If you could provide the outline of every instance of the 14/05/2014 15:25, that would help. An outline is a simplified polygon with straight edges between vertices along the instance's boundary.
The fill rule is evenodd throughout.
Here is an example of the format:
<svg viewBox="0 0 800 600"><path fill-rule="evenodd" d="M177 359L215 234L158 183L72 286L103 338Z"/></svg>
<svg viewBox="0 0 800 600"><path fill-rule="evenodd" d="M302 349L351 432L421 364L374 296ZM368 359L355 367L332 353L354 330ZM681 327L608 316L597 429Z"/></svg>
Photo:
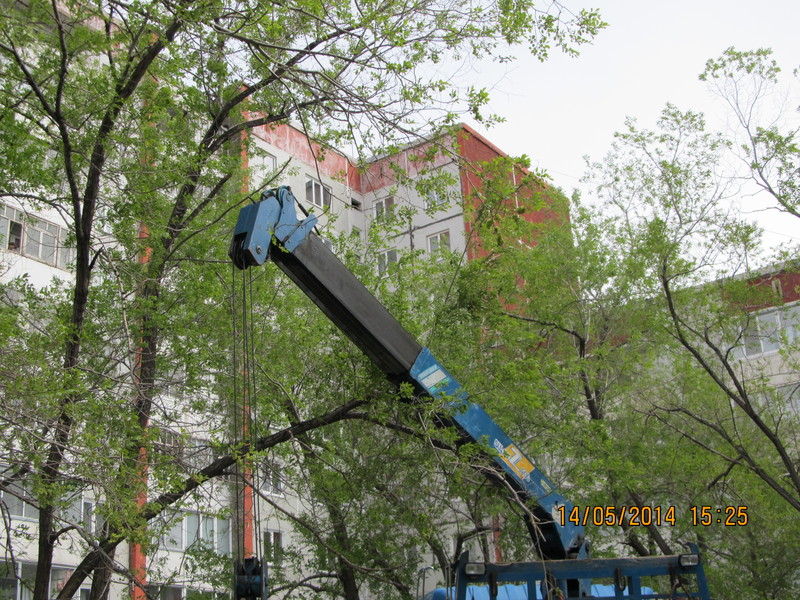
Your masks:
<svg viewBox="0 0 800 600"><path fill-rule="evenodd" d="M631 526L651 526L676 525L676 506L624 506L574 506L568 512L565 506L558 507L558 519L563 527L567 522L575 525L612 526L622 525ZM688 510L691 526L709 526L715 523L727 526L743 526L748 524L747 506L733 506L717 507L705 506L691 506Z"/></svg>

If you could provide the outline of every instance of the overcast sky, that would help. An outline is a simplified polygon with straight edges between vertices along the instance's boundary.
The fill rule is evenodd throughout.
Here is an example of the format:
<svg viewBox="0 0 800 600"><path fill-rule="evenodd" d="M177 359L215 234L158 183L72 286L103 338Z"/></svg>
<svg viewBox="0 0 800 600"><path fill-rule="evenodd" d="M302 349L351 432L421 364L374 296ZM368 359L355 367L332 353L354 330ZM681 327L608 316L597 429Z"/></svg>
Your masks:
<svg viewBox="0 0 800 600"><path fill-rule="evenodd" d="M722 127L722 105L697 78L707 59L719 56L730 45L740 50L770 47L786 75L800 65L800 0L763 0L759 2L736 0L595 0L562 0L569 8L598 7L609 26L576 59L554 53L546 63L524 58L508 68L490 64L478 67L482 72L471 73L481 84L492 88L492 109L508 121L489 130L476 128L508 154L531 156L533 165L548 170L556 184L568 192L577 187L585 168L584 154L597 161L607 153L614 131L622 129L626 116L636 117L641 124L651 126L668 101L681 108L706 111L709 124ZM800 241L791 229L780 232Z"/></svg>

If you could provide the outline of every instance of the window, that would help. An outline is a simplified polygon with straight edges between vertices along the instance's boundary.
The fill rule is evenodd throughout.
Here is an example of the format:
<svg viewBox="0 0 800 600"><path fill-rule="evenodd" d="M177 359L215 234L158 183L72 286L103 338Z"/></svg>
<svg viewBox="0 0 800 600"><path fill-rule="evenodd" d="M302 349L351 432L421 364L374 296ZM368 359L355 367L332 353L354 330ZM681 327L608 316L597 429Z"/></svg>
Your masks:
<svg viewBox="0 0 800 600"><path fill-rule="evenodd" d="M783 298L783 291L782 284L780 279L773 279L771 282L771 286L775 295L779 298Z"/></svg>
<svg viewBox="0 0 800 600"><path fill-rule="evenodd" d="M425 211L435 211L445 208L445 203L437 190L431 189L423 196L423 206Z"/></svg>
<svg viewBox="0 0 800 600"><path fill-rule="evenodd" d="M314 178L307 177L305 186L306 190L306 200L308 203L321 208L326 209L330 208L331 200L331 189Z"/></svg>
<svg viewBox="0 0 800 600"><path fill-rule="evenodd" d="M99 536L103 534L106 528L106 523L100 511L102 504L90 499L85 498L82 494L78 493L69 503L64 509L63 518L69 524L74 524L82 527L87 533Z"/></svg>
<svg viewBox="0 0 800 600"><path fill-rule="evenodd" d="M258 480L259 489L266 494L277 495L283 495L283 486L280 466L274 462L266 461L259 467Z"/></svg>
<svg viewBox="0 0 800 600"><path fill-rule="evenodd" d="M282 532L273 530L266 530L264 533L264 555L268 565L279 565L281 562L283 554L283 545Z"/></svg>
<svg viewBox="0 0 800 600"><path fill-rule="evenodd" d="M62 231L62 235L60 243L61 245L58 255L58 262L56 266L64 270L74 263L75 259L75 249L66 245L66 233Z"/></svg>
<svg viewBox="0 0 800 600"><path fill-rule="evenodd" d="M800 414L800 383L796 383L788 384L777 387L775 391L778 398L780 398L785 404L790 409L796 414Z"/></svg>
<svg viewBox="0 0 800 600"><path fill-rule="evenodd" d="M7 224L9 228L8 233L8 242L7 249L13 251L21 252L22 242L22 226L20 222L11 221Z"/></svg>
<svg viewBox="0 0 800 600"><path fill-rule="evenodd" d="M231 553L231 541L230 520L222 518L215 518L215 525L216 529L215 534L216 550L218 554L227 555Z"/></svg>
<svg viewBox="0 0 800 600"><path fill-rule="evenodd" d="M178 517L174 517L165 530L162 537L162 543L166 549L171 550L179 551L184 549L183 519Z"/></svg>
<svg viewBox="0 0 800 600"><path fill-rule="evenodd" d="M378 268L379 274L384 274L392 263L397 263L398 258L396 250L388 250L383 252L378 255Z"/></svg>
<svg viewBox="0 0 800 600"><path fill-rule="evenodd" d="M389 196L383 199L377 200L374 204L374 217L376 221L389 221L393 216L395 202L393 196Z"/></svg>
<svg viewBox="0 0 800 600"><path fill-rule="evenodd" d="M789 306L784 306L780 311L780 315L781 323L788 341L791 343L800 343L800 303L796 303Z"/></svg>
<svg viewBox="0 0 800 600"><path fill-rule="evenodd" d="M51 569L50 582L50 598L56 598L73 572L72 568L54 567Z"/></svg>
<svg viewBox="0 0 800 600"><path fill-rule="evenodd" d="M23 597L30 598L31 594L29 590L27 595L23 596L20 583L14 570L14 565L9 562L0 562L0 598L3 600L22 600ZM17 565L23 567L32 565Z"/></svg>
<svg viewBox="0 0 800 600"><path fill-rule="evenodd" d="M0 247L12 251L21 252L22 248L22 231L25 215L21 210L12 208L4 205L0 205Z"/></svg>
<svg viewBox="0 0 800 600"><path fill-rule="evenodd" d="M183 588L178 586L158 585L151 584L146 586L146 594L148 599L157 600L182 600L183 596Z"/></svg>
<svg viewBox="0 0 800 600"><path fill-rule="evenodd" d="M25 239L25 255L33 258L37 258L51 265L55 265L57 261L58 238L59 228L54 224L45 221L35 220L31 220L27 225Z"/></svg>
<svg viewBox="0 0 800 600"><path fill-rule="evenodd" d="M107 533L106 522L102 514L102 504L92 500L84 499L82 502L82 522L87 531L94 533L97 537Z"/></svg>
<svg viewBox="0 0 800 600"><path fill-rule="evenodd" d="M39 516L39 509L25 501L21 498L32 498L30 486L27 482L8 484L6 490L0 492L0 499L3 503L10 516L24 519L37 520Z"/></svg>
<svg viewBox="0 0 800 600"><path fill-rule="evenodd" d="M768 310L750 316L750 320L742 335L743 345L736 350L739 358L746 357L751 358L763 354L778 351L785 342L792 343L800 341L800 303L776 309Z"/></svg>
<svg viewBox="0 0 800 600"><path fill-rule="evenodd" d="M0 600L30 600L33 596L33 588L36 570L36 565L31 563L17 563L15 572L13 563L0 561ZM73 572L72 568L55 566L51 569L50 582L50 598L55 598ZM81 588L79 594L73 597L77 600L85 600L89 598L90 588Z"/></svg>
<svg viewBox="0 0 800 600"><path fill-rule="evenodd" d="M163 428L158 431L158 440L154 446L154 452L166 457L180 461L184 459L184 445L182 437L179 433L167 428Z"/></svg>
<svg viewBox="0 0 800 600"><path fill-rule="evenodd" d="M444 231L428 237L428 249L431 254L435 254L444 251L450 251L450 240L449 231Z"/></svg>
<svg viewBox="0 0 800 600"><path fill-rule="evenodd" d="M51 265L64 269L74 260L74 250L65 246L67 234L65 229L47 221L27 218L21 210L0 204L0 248L19 253L25 256L39 260Z"/></svg>
<svg viewBox="0 0 800 600"><path fill-rule="evenodd" d="M229 519L220 518L189 511L184 519L185 525L185 545L180 548L168 548L172 549L181 549L188 548L199 541L223 555L229 554L231 550L230 529L230 523Z"/></svg>
<svg viewBox="0 0 800 600"><path fill-rule="evenodd" d="M182 457L186 462L188 470L198 471L209 465L214 459L214 452L208 441L195 438L190 438L182 450Z"/></svg>

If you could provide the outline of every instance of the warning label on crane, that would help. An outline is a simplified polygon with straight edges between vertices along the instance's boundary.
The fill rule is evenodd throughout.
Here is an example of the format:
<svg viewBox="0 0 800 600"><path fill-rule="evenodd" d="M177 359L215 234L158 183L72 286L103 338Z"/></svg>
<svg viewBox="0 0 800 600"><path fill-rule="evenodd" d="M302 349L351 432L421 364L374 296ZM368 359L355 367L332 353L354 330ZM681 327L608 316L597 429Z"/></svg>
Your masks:
<svg viewBox="0 0 800 600"><path fill-rule="evenodd" d="M424 372L420 378L420 380L423 385L430 394L435 397L438 393L443 391L447 388L451 381L451 380L443 370L437 366Z"/></svg>
<svg viewBox="0 0 800 600"><path fill-rule="evenodd" d="M499 457L508 467L522 479L527 481L535 468L533 464L514 444L510 444L504 447L498 439L494 439L494 448L499 452Z"/></svg>

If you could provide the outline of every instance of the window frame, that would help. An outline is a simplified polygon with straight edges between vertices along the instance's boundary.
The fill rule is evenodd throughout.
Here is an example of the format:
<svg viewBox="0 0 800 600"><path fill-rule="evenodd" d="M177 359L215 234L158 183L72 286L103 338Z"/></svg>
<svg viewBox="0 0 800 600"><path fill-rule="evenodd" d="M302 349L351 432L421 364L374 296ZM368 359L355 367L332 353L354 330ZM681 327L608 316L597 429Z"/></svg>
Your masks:
<svg viewBox="0 0 800 600"><path fill-rule="evenodd" d="M75 250L66 245L67 229L53 222L36 217L28 217L23 210L0 202L0 248L63 270L67 269L74 259ZM14 248L10 247L12 243L16 244ZM16 228L16 232L11 231Z"/></svg>
<svg viewBox="0 0 800 600"><path fill-rule="evenodd" d="M33 218L28 220L24 229L24 255L41 261L53 266L57 266L61 235L60 232L61 228L57 225L48 221L36 218Z"/></svg>
<svg viewBox="0 0 800 600"><path fill-rule="evenodd" d="M306 175L305 192L306 202L311 205L315 206L324 210L329 210L331 206L332 196L332 190L330 186L323 183L318 179L310 175Z"/></svg>
<svg viewBox="0 0 800 600"><path fill-rule="evenodd" d="M163 594L164 590L175 590L178 592L180 600L184 600L186 597L186 587L172 584L161 583L163 584L155 583L147 583L146 588L146 593L148 598L152 598L155 600L164 600ZM170 600L175 600L175 598L170 598Z"/></svg>
<svg viewBox="0 0 800 600"><path fill-rule="evenodd" d="M0 203L0 244L4 250L17 253L22 254L24 241L23 236L25 215L21 210L4 204ZM11 232L15 225L18 230L16 233ZM15 247L11 247L12 239Z"/></svg>
<svg viewBox="0 0 800 600"><path fill-rule="evenodd" d="M231 526L230 519L206 514L200 511L189 511L183 511L183 517L180 522L182 529L182 541L183 545L180 549L166 548L173 551L182 551L187 550L200 540L218 554L228 556L232 550ZM190 527L190 521L193 517L197 519L197 527ZM223 548L221 544L223 532L225 537Z"/></svg>
<svg viewBox="0 0 800 600"><path fill-rule="evenodd" d="M389 195L375 201L373 204L373 219L377 222L389 222L395 218L395 207L397 203L394 195Z"/></svg>
<svg viewBox="0 0 800 600"><path fill-rule="evenodd" d="M106 522L99 511L103 503L88 497L82 491L71 498L70 503L66 506L64 517L67 523L72 522L82 527L87 533L97 536L101 536L106 528Z"/></svg>
<svg viewBox="0 0 800 600"><path fill-rule="evenodd" d="M0 581L14 582L5 588L13 591L12 600L31 600L33 596L32 587L36 570L36 563L21 561L11 562L7 560L0 560ZM71 573L75 567L57 564L51 566L48 588L48 594L50 598L55 598L53 587L57 585L53 575L58 571ZM79 590L73 598L77 600L82 600L89 597L90 588L82 585ZM28 581L30 586L26 585Z"/></svg>
<svg viewBox="0 0 800 600"><path fill-rule="evenodd" d="M12 518L27 521L38 521L39 517L39 509L34 505L24 500L21 496L28 497L33 499L28 482L24 479L13 483L7 487L17 487L19 491L19 495L4 490L0 490L0 501L2 501L8 514Z"/></svg>
<svg viewBox="0 0 800 600"><path fill-rule="evenodd" d="M429 189L423 196L423 210L428 212L442 210L445 206L445 202L437 189Z"/></svg>
<svg viewBox="0 0 800 600"><path fill-rule="evenodd" d="M263 532L263 543L264 557L268 566L273 567L281 565L283 559L285 546L283 532L280 530L266 528Z"/></svg>
<svg viewBox="0 0 800 600"><path fill-rule="evenodd" d="M785 346L785 342L792 343L800 341L800 301L782 306L769 308L750 314L748 322L741 332L739 342L736 351L736 356L741 359L752 359L777 354ZM772 324L767 321L768 317L774 317Z"/></svg>
<svg viewBox="0 0 800 600"><path fill-rule="evenodd" d="M448 229L426 236L426 243L429 254L434 255L440 254L446 250L447 252L451 251L451 242L452 238ZM446 244L444 250L442 247L442 239L446 239ZM435 246L433 245L435 240Z"/></svg>
<svg viewBox="0 0 800 600"><path fill-rule="evenodd" d="M282 466L277 462L265 460L259 465L258 474L258 486L260 491L266 495L278 497L284 497L285 495L282 474Z"/></svg>
<svg viewBox="0 0 800 600"><path fill-rule="evenodd" d="M397 249L388 249L378 253L378 275L385 275L389 269L391 264L396 264L398 261L398 256Z"/></svg>

